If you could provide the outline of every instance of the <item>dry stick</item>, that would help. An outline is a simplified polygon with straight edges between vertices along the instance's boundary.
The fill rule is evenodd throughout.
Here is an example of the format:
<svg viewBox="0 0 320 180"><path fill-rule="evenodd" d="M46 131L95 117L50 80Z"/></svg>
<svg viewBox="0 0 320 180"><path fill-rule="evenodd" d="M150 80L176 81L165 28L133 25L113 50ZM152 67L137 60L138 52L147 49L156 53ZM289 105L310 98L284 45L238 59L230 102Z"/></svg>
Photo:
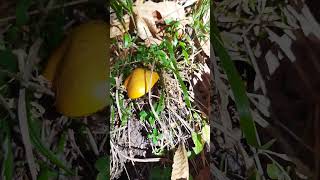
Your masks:
<svg viewBox="0 0 320 180"><path fill-rule="evenodd" d="M20 131L21 131L22 139L25 149L26 157L29 169L33 180L37 180L37 169L34 156L32 150L31 140L30 140L27 114L26 103L25 88L21 88L19 91L18 108L18 116ZM22 55L22 50L18 55L18 59L20 72L21 72L25 75L24 70L25 72L25 67L24 60L25 56Z"/></svg>
<svg viewBox="0 0 320 180"><path fill-rule="evenodd" d="M138 158L134 158L127 156L118 150L117 147L116 148L112 141L110 141L111 147L113 147L118 154L127 159L135 162L144 162L142 163L151 162L157 162L164 161L168 161L168 159L162 158L148 158L144 159Z"/></svg>
<svg viewBox="0 0 320 180"><path fill-rule="evenodd" d="M266 86L264 81L262 77L262 74L258 66L255 56L252 51L248 40L246 37L243 37L244 43L246 47L249 54L249 56L251 60L253 67L255 70L257 74L257 76L259 79L260 86L262 91L265 96L266 94Z"/></svg>
<svg viewBox="0 0 320 180"><path fill-rule="evenodd" d="M129 156L132 157L133 157L131 147L132 149L131 140L131 133L130 135L131 131L131 125L130 121L132 121L132 119L128 121L127 120L128 132L127 130L128 135L129 147ZM136 164L132 161L131 161L133 166Z"/></svg>
<svg viewBox="0 0 320 180"><path fill-rule="evenodd" d="M117 79L116 82L116 87L117 85L116 92L116 103L119 116L121 122L122 118L122 115L120 107L119 98L119 94L118 90L120 86L120 82L119 81L121 80ZM120 79L122 79L122 75L121 74Z"/></svg>
<svg viewBox="0 0 320 180"><path fill-rule="evenodd" d="M130 176L125 165L123 166L125 171L128 178L128 180L131 180Z"/></svg>
<svg viewBox="0 0 320 180"><path fill-rule="evenodd" d="M267 179L265 178L261 162L258 154L256 150L257 149L255 149L251 147L251 149L254 153L253 157L256 165L257 170L259 174L262 179L263 180Z"/></svg>
<svg viewBox="0 0 320 180"><path fill-rule="evenodd" d="M48 10L58 9L59 8L64 7L62 8L84 3L86 3L89 1L87 0L77 0L79 1L75 1L67 3L63 5L58 5L48 8ZM2 23L12 20L16 19L16 16L11 16L7 17L0 19L0 23ZM35 15L41 13L41 11L39 10L34 10L29 12L28 11L28 15Z"/></svg>
<svg viewBox="0 0 320 180"><path fill-rule="evenodd" d="M96 156L99 156L99 152L97 144L91 132L90 128L86 127L86 132L88 136L89 139L89 143L92 149ZM87 117L84 117L84 121L86 125L87 123Z"/></svg>
<svg viewBox="0 0 320 180"><path fill-rule="evenodd" d="M99 156L99 152L97 144L89 128L87 127L86 129L89 140L89 142L93 151L95 154L95 155Z"/></svg>
<svg viewBox="0 0 320 180"><path fill-rule="evenodd" d="M106 134L105 136L100 144L99 148L99 152L102 152L105 144L107 140L108 136Z"/></svg>
<svg viewBox="0 0 320 180"><path fill-rule="evenodd" d="M189 126L189 124L182 118L174 111L170 108L168 109L180 120L183 125L187 127L187 129L191 132L193 132L193 128L192 130L191 126Z"/></svg>
<svg viewBox="0 0 320 180"><path fill-rule="evenodd" d="M32 177L33 180L36 180L37 178L37 169L34 156L32 151L31 140L30 140L28 123L26 105L25 98L26 98L25 94L25 90L24 88L19 90L18 110L18 114L19 124L23 142L25 148L26 158L28 163L29 169L31 173Z"/></svg>

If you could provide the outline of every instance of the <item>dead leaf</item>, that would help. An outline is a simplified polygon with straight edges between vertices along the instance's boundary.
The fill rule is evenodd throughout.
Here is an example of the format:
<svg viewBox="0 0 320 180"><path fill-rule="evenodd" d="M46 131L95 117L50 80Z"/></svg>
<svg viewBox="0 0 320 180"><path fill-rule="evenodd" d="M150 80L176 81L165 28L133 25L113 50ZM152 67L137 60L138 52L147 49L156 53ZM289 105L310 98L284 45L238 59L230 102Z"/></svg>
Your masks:
<svg viewBox="0 0 320 180"><path fill-rule="evenodd" d="M188 161L187 152L183 143L181 143L175 153L174 158L174 162L172 167L172 171L171 180L178 180L182 179L189 180L189 168Z"/></svg>
<svg viewBox="0 0 320 180"><path fill-rule="evenodd" d="M123 23L124 21L123 25L117 18L113 18L110 22L111 26L110 31L110 38L112 38L123 35L123 34L129 30L130 23L130 19L131 20L129 15L125 15L124 17L123 15Z"/></svg>
<svg viewBox="0 0 320 180"><path fill-rule="evenodd" d="M142 39L146 41L147 44L161 44L161 39L159 35L160 30L157 26L158 22L162 22L162 23L166 20L173 20L180 21L181 25L179 32L183 33L182 29L184 25L188 24L188 20L185 16L185 11L183 7L176 2L172 1L168 1L156 3L151 1L144 2L139 0L140 1L136 1L135 5L133 8L133 12L134 24L137 31L137 35ZM111 18L111 22L110 37L113 38L117 36L121 36L131 28L133 28L130 26L132 19L127 15L123 16L124 24L121 24L119 20L115 18Z"/></svg>
<svg viewBox="0 0 320 180"><path fill-rule="evenodd" d="M144 40L152 38L156 38L160 39L159 36L160 29L156 26L158 22L163 22L166 20L175 20L183 22L185 18L185 12L183 6L180 5L173 1L168 1L156 3L151 1L148 1L144 3L138 2L140 3L136 3L136 5L133 9L136 24L137 28L137 33L140 38Z"/></svg>

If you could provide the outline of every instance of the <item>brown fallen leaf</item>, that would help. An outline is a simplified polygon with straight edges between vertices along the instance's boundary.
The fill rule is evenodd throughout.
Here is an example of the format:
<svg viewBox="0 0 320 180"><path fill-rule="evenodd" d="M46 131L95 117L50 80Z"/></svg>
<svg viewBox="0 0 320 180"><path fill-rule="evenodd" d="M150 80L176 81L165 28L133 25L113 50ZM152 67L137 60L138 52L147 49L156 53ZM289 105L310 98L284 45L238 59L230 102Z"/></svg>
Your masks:
<svg viewBox="0 0 320 180"><path fill-rule="evenodd" d="M110 21L111 28L110 29L110 38L115 38L115 37L123 35L123 34L129 30L130 22L131 19L129 15L125 15L124 17L123 15L123 24L117 19L115 18Z"/></svg>
<svg viewBox="0 0 320 180"><path fill-rule="evenodd" d="M188 161L187 152L183 143L181 143L175 153L174 158L174 162L172 167L172 171L171 180L181 180L181 179L185 180L189 180L189 168Z"/></svg>
<svg viewBox="0 0 320 180"><path fill-rule="evenodd" d="M139 1L133 8L134 16L134 18L136 22L137 29L137 33L140 38L144 40L151 38L156 38L160 39L159 34L160 30L157 26L158 21L159 22L163 22L166 20L176 20L181 22L181 24L185 24L187 23L183 23L185 19L185 12L183 6L180 5L173 1L168 1L156 3L151 1L148 1L143 3Z"/></svg>
<svg viewBox="0 0 320 180"><path fill-rule="evenodd" d="M133 9L133 14L134 24L137 31L137 35L143 40L145 40L147 44L161 44L160 30L157 26L158 22L162 22L162 23L166 20L173 20L180 21L179 34L181 35L183 32L183 27L189 22L185 15L184 7L173 1L168 1L156 3L151 1L144 2L141 0L137 0ZM117 18L110 21L111 26L110 35L111 38L122 35L130 29L132 30L130 25L133 20L127 15L124 16L124 27Z"/></svg>

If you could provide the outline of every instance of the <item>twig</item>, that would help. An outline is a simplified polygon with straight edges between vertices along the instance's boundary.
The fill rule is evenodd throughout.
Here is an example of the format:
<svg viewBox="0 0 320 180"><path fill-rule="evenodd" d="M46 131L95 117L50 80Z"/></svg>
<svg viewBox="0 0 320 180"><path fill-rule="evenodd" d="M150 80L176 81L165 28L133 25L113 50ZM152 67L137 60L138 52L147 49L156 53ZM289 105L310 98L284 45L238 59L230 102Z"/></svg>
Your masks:
<svg viewBox="0 0 320 180"><path fill-rule="evenodd" d="M23 88L24 89L20 89L19 93L18 106L18 116L20 129L22 137L22 140L25 148L26 158L28 163L29 169L31 173L32 177L33 180L36 180L37 178L37 169L34 156L32 151L32 147L30 137L28 122L26 106L25 97L26 99L25 93L25 89Z"/></svg>
<svg viewBox="0 0 320 180"><path fill-rule="evenodd" d="M262 79L262 74L258 66L255 56L252 51L251 49L252 49L249 44L249 42L247 38L245 37L243 37L244 43L246 47L254 69L256 71L257 75L257 76L259 79L259 83L262 91L265 96L267 92L265 83L263 77Z"/></svg>
<svg viewBox="0 0 320 180"><path fill-rule="evenodd" d="M122 79L122 75L117 79L116 80L116 87L117 85L116 92L116 103L119 116L120 121L122 120L122 116L119 100L119 94L118 90L120 87L120 79ZM120 124L120 122L118 123Z"/></svg>
<svg viewBox="0 0 320 180"><path fill-rule="evenodd" d="M115 147L112 141L110 141L111 147L112 148L114 148L117 153L123 157L129 160L136 162L142 162L144 163L149 162L153 162L168 161L168 159L162 158L148 158L144 159L138 158L133 158L126 155L121 152L116 148L118 147Z"/></svg>
<svg viewBox="0 0 320 180"><path fill-rule="evenodd" d="M174 111L170 108L169 109L178 119L179 120L180 120L183 125L187 127L187 129L191 132L193 132L193 130L189 124L182 118Z"/></svg>
<svg viewBox="0 0 320 180"><path fill-rule="evenodd" d="M18 108L18 115L19 125L21 133L22 139L25 149L26 157L29 169L33 180L37 180L37 169L34 156L32 151L32 147L31 142L29 130L27 113L26 104L26 92L25 88L21 88L19 91ZM19 69L22 74L23 72L23 79L25 79L25 65L24 63L25 59L24 52L20 51L19 51L18 55Z"/></svg>
<svg viewBox="0 0 320 180"><path fill-rule="evenodd" d="M87 133L89 140L90 146L91 144L92 149L96 156L99 156L99 152L98 147L94 138L89 128L86 128Z"/></svg>

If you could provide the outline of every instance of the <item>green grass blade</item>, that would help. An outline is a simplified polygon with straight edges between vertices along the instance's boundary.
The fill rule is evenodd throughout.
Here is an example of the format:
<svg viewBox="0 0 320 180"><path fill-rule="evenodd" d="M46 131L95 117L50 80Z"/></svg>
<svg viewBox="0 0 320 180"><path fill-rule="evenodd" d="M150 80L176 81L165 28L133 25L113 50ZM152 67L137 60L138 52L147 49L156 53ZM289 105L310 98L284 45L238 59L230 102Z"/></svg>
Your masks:
<svg viewBox="0 0 320 180"><path fill-rule="evenodd" d="M67 174L72 175L74 175L74 171L73 173L69 168L66 167L62 161L57 158L55 154L44 146L40 139L36 134L36 131L33 126L32 123L29 122L30 133L30 137L33 145L36 149L39 152L44 156L49 159L49 160L60 168L64 170Z"/></svg>
<svg viewBox="0 0 320 180"><path fill-rule="evenodd" d="M258 137L256 133L256 127L251 114L250 109L250 104L246 92L245 87L239 74L236 69L234 64L230 56L225 48L218 29L214 18L213 11L211 11L211 17L210 40L218 57L220 58L221 64L227 76L235 99L235 103L240 117L240 125L246 139L249 144L258 148L259 144Z"/></svg>
<svg viewBox="0 0 320 180"><path fill-rule="evenodd" d="M183 81L180 75L177 65L176 59L174 55L174 49L173 44L168 41L167 40L167 44L166 44L168 49L171 61L173 65L173 68L169 67L173 72L176 76L183 92L184 98L185 101L188 108L191 108L191 103L189 97L188 91L186 86Z"/></svg>
<svg viewBox="0 0 320 180"><path fill-rule="evenodd" d="M36 121L33 120L30 113L30 107L29 100L30 99L26 98L28 118L29 134L31 141L32 144L35 149L36 150L45 157L58 167L62 169L69 175L74 175L75 173L64 165L66 164L60 160L56 155L56 154L46 147L41 141L37 132L36 126L37 127Z"/></svg>

